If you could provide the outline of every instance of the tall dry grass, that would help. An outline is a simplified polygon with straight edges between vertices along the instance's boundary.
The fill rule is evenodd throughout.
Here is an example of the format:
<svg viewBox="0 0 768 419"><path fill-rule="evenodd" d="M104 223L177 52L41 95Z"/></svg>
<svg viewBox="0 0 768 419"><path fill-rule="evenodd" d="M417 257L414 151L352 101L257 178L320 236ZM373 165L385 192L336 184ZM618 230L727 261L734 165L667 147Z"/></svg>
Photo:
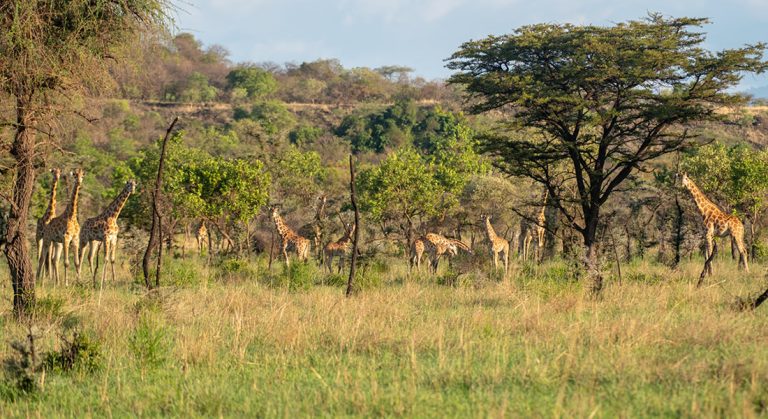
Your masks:
<svg viewBox="0 0 768 419"><path fill-rule="evenodd" d="M268 271L264 260L247 263L246 275L225 277L196 261L171 262L196 265L195 278L148 295L122 271L120 283L107 285L100 300L87 286L40 290L42 306L36 322L41 350L59 346L58 331L74 324L101 342L102 367L95 372L47 373L38 396L0 400L2 416L392 416L471 417L532 416L765 416L768 412L768 311L742 312L732 308L736 297L753 293L766 284L758 264L750 276L742 276L731 261L717 261L717 275L698 290L694 285L700 265L692 261L676 271L646 261L624 266L623 283L611 279L601 300L587 298L579 283L567 279L562 261L539 266L516 264L513 277L499 282L481 271L468 279L451 282L419 275L407 276L404 261L388 261L381 285L366 288L350 299L344 298L341 286L313 286L308 289L274 285L281 274L279 265ZM2 317L2 342L22 336L26 331L5 312ZM324 283L325 273L309 268L317 283ZM8 345L1 345L0 358L12 356Z"/></svg>

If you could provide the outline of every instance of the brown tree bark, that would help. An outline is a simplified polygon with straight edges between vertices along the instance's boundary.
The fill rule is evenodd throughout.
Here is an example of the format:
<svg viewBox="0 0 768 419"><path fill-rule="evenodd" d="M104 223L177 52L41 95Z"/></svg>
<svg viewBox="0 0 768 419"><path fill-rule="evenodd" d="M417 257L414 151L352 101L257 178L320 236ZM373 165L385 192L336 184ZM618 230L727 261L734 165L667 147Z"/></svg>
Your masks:
<svg viewBox="0 0 768 419"><path fill-rule="evenodd" d="M35 277L30 258L26 232L30 204L34 188L35 177L34 158L35 135L32 126L34 121L23 99L18 99L16 108L17 120L15 136L10 151L15 161L15 178L13 187L7 227L5 252L13 288L13 313L18 318L25 317L33 306L35 302Z"/></svg>
<svg viewBox="0 0 768 419"><path fill-rule="evenodd" d="M166 151L167 142L174 127L179 117L175 117L167 130L162 142L157 174L152 197L152 212L153 214L150 235L143 259L142 263L143 275L147 289L151 290L153 287L150 278L149 265L152 251L157 247L158 252L156 268L155 287L159 286L161 273L162 253L162 220L158 206L158 200L160 196L160 191L162 187L162 175Z"/></svg>
<svg viewBox="0 0 768 419"><path fill-rule="evenodd" d="M357 205L355 189L355 172L353 159L352 155L349 156L350 176L350 196L351 202L354 212L354 217L355 227L352 244L352 254L350 268L350 272L346 292L346 296L348 297L353 293L354 287L354 279L356 271L360 224L359 210Z"/></svg>

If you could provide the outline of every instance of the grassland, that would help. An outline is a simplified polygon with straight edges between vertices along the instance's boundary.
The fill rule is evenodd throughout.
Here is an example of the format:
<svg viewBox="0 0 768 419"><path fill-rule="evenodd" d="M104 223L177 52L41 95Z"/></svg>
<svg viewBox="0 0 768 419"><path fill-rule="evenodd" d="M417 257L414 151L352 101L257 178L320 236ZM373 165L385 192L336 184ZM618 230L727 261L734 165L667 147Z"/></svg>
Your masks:
<svg viewBox="0 0 768 419"><path fill-rule="evenodd" d="M736 296L752 294L764 286L763 267L754 263L752 275L738 276L734 263L724 259L716 264L718 274L698 290L693 284L701 263L693 260L677 271L645 261L624 266L623 282L611 280L601 300L587 299L580 283L570 280L565 262L548 262L541 266L515 264L511 279L497 280L476 272L471 275L444 274L439 278L407 277L404 263L394 259L367 270L366 287L350 299L344 298L341 277L323 275L311 265L286 272L279 264L269 271L263 259L206 266L196 259L171 261L165 276L171 284L149 295L121 269L117 283L108 283L101 297L84 284L65 288L40 287L39 309L34 324L38 354L59 349L65 330L78 330L88 338L96 359L68 370L49 369L34 376L40 390L30 394L19 393L7 376L0 390L0 415L6 417L105 416L407 416L411 417L594 416L688 416L751 417L768 415L768 309L742 313L731 306ZM7 309L0 318L0 357L7 360L17 356L7 343L24 338L28 328L13 321Z"/></svg>

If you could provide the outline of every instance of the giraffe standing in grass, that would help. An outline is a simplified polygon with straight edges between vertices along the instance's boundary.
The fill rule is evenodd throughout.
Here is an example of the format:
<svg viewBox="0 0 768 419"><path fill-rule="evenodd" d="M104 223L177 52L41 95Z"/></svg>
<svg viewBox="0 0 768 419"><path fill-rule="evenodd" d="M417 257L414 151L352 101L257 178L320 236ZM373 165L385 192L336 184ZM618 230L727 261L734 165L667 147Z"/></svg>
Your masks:
<svg viewBox="0 0 768 419"><path fill-rule="evenodd" d="M51 171L53 178L51 186L51 193L48 205L42 217L37 222L35 239L37 246L38 266L43 256L43 234L45 228L55 216L57 202L56 198L58 183L60 178L61 172L59 168L53 168ZM50 261L46 260L44 265L45 273L50 276ZM47 254L50 259L51 254L51 249L48 249ZM40 280L40 273L39 271L37 280Z"/></svg>
<svg viewBox="0 0 768 419"><path fill-rule="evenodd" d="M209 237L208 231L204 221L201 221L198 227L195 232L195 236L197 243L199 253L202 257L203 252L203 248L208 245L208 241ZM208 246L208 251L210 254L210 246Z"/></svg>
<svg viewBox="0 0 768 419"><path fill-rule="evenodd" d="M409 267L412 269L415 265L419 273L421 269L420 264L426 247L425 243L426 239L423 237L418 237L412 244L410 250Z"/></svg>
<svg viewBox="0 0 768 419"><path fill-rule="evenodd" d="M440 257L446 254L449 256L454 256L458 254L458 249L461 249L471 253L471 249L464 243L458 240L447 238L441 235L433 233L427 233L423 238L425 249L429 254L431 263L430 264L432 272L436 274Z"/></svg>
<svg viewBox="0 0 768 419"><path fill-rule="evenodd" d="M309 240L297 234L296 232L286 225L279 213L278 207L274 206L271 211L273 220L282 242L282 252L285 258L287 267L289 264L289 259L287 250L289 246L293 246L295 249L299 260L306 262L309 255L311 245Z"/></svg>
<svg viewBox="0 0 768 419"><path fill-rule="evenodd" d="M510 246L507 240L497 235L491 223L491 215L483 215L487 235L490 243L491 251L493 255L494 266L495 270L498 270L498 262L499 254L503 252L504 271L506 275L508 270L509 260L509 252Z"/></svg>
<svg viewBox="0 0 768 419"><path fill-rule="evenodd" d="M71 198L63 214L52 219L43 229L43 249L44 257L38 260L37 276L39 277L42 271L44 261L49 261L51 248L53 252L52 269L55 283L59 283L59 275L58 264L63 249L64 259L64 283L68 285L69 247L74 246L73 256L78 279L80 274L80 265L78 257L79 251L79 244L80 226L77 219L79 194L84 176L83 169L77 169L70 174L74 180Z"/></svg>
<svg viewBox="0 0 768 419"><path fill-rule="evenodd" d="M715 235L721 236L730 235L732 240L735 244L740 255L739 263L747 273L749 270L747 256L747 251L744 241L744 227L741 221L735 216L726 214L715 204L707 198L684 172L682 175L682 184L691 194L703 218L704 224L706 228L706 249L705 260L709 258L713 250L714 240ZM711 276L712 272L711 263L707 267L707 274Z"/></svg>
<svg viewBox="0 0 768 419"><path fill-rule="evenodd" d="M540 260L542 259L543 253L546 237L546 212L548 196L548 190L546 190L544 196L542 205L537 217L537 221L534 228L536 236L536 258Z"/></svg>
<svg viewBox="0 0 768 419"><path fill-rule="evenodd" d="M89 246L88 259L90 271L93 277L93 285L96 286L96 273L98 269L98 259L94 270L94 258L100 246L104 246L104 267L102 273L101 284L102 288L106 274L106 265L108 261L111 267L112 281L115 282L115 271L114 266L119 228L117 221L118 217L130 195L135 192L136 184L135 180L129 180L120 193L101 214L86 220L81 229L79 240L80 253L78 266L82 266L82 262L85 255L85 247Z"/></svg>
<svg viewBox="0 0 768 419"><path fill-rule="evenodd" d="M338 265L338 272L340 273L343 267L346 254L350 251L350 246L356 226L354 224L350 226L347 226L345 235L337 241L328 243L325 247L324 252L324 258L329 272L332 272L332 264L334 257L338 256L339 260Z"/></svg>

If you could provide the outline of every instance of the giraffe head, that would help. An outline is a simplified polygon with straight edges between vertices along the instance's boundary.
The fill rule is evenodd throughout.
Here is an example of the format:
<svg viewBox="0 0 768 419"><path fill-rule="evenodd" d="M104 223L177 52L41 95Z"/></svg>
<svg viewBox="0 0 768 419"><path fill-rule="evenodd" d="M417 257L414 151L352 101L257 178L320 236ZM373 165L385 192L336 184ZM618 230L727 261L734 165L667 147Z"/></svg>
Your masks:
<svg viewBox="0 0 768 419"><path fill-rule="evenodd" d="M683 186L687 188L691 185L691 181L686 172L679 172L675 177L679 178L682 185Z"/></svg>
<svg viewBox="0 0 768 419"><path fill-rule="evenodd" d="M53 168L49 171L52 173L54 180L58 181L60 178L61 174L61 170L58 168Z"/></svg>
<svg viewBox="0 0 768 419"><path fill-rule="evenodd" d="M132 180L127 181L125 186L128 191L129 194L133 194L136 190L137 183L135 180L131 179Z"/></svg>
<svg viewBox="0 0 768 419"><path fill-rule="evenodd" d="M70 174L73 178L75 182L75 184L79 184L82 183L84 176L84 172L82 168L78 168L73 170Z"/></svg>
<svg viewBox="0 0 768 419"><path fill-rule="evenodd" d="M272 205L270 208L270 213L273 219L274 218L279 217L279 206L277 205Z"/></svg>

